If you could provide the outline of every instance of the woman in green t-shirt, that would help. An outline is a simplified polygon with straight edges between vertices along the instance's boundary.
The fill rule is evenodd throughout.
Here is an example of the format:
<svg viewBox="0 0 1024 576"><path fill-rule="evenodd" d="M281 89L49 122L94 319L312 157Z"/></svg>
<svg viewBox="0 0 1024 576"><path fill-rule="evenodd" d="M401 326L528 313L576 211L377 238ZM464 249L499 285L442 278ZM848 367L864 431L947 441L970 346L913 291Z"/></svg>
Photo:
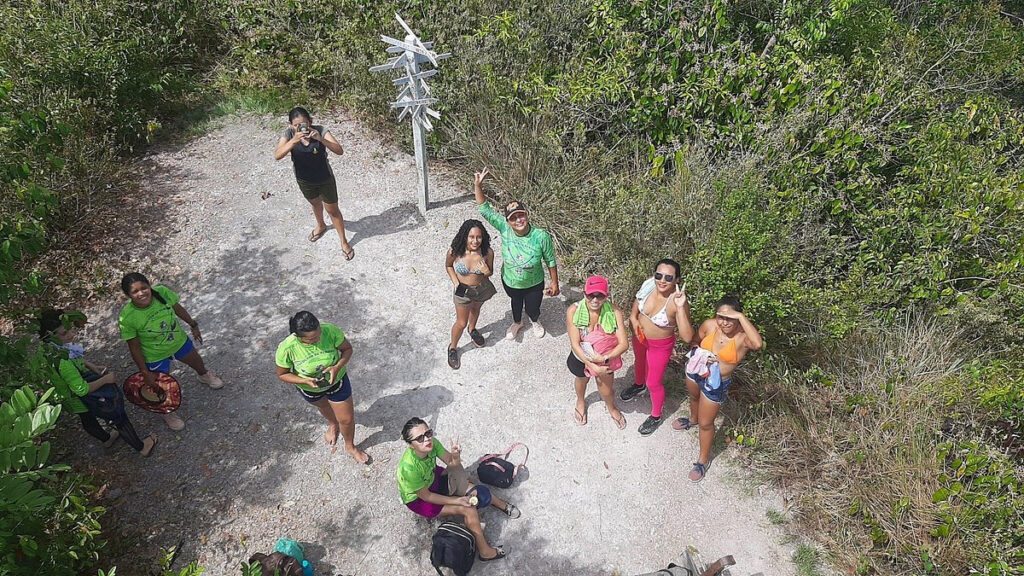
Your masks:
<svg viewBox="0 0 1024 576"><path fill-rule="evenodd" d="M371 457L354 444L355 428L352 388L347 372L347 366L353 353L353 347L339 327L329 323L322 323L309 311L300 311L289 319L289 330L291 334L280 343L276 351L275 359L277 376L281 381L295 386L304 399L315 406L329 423L324 438L328 445L335 451L339 432L344 441L346 451L359 463L368 464Z"/></svg>
<svg viewBox="0 0 1024 576"><path fill-rule="evenodd" d="M468 482L468 475L461 463L461 449L457 442L451 445L451 450L446 450L425 421L414 416L403 426L402 437L409 446L399 461L396 472L397 484L403 504L416 514L428 518L443 516L458 516L463 519L468 530L474 535L480 560L487 561L504 558L509 551L503 545L493 546L486 539L480 519L478 508L493 507L513 519L521 516L519 509L514 505L491 494L489 489L482 486L476 487ZM446 467L437 466L437 460L444 462Z"/></svg>
<svg viewBox="0 0 1024 576"><path fill-rule="evenodd" d="M143 274L134 272L125 275L121 282L121 288L130 301L121 310L118 321L121 337L127 344L132 358L144 377L144 387L157 394L155 373L170 373L172 359L185 363L197 373L199 381L213 389L223 388L224 382L205 366L203 359L190 338L182 329L178 322L179 318L187 324L196 342L201 344L203 340L198 324L180 303L180 297L177 293L162 285L153 286ZM174 413L163 414L164 421L169 428L176 431L184 428L184 421Z"/></svg>

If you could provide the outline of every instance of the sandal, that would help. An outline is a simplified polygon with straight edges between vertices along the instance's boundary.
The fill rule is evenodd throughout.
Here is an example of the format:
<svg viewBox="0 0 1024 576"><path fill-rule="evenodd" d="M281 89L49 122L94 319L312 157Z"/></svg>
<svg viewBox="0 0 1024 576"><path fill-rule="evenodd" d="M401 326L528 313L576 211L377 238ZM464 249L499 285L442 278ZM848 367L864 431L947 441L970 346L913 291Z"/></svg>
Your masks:
<svg viewBox="0 0 1024 576"><path fill-rule="evenodd" d="M696 422L691 422L688 417L680 417L673 420L672 425L672 429L679 431L684 431L688 430L692 427L696 426Z"/></svg>
<svg viewBox="0 0 1024 576"><path fill-rule="evenodd" d="M323 237L327 231L327 227L325 227L318 232L315 229L311 231L308 237L309 242L314 243Z"/></svg>
<svg viewBox="0 0 1024 576"><path fill-rule="evenodd" d="M498 553L494 556L489 558L485 558L478 555L478 559L483 562L491 561L500 559L504 559L507 555L509 553L505 550L504 545L493 546Z"/></svg>
<svg viewBox="0 0 1024 576"><path fill-rule="evenodd" d="M509 518L513 519L517 519L521 517L521 511L514 504L508 503L506 507L503 511Z"/></svg>
<svg viewBox="0 0 1024 576"><path fill-rule="evenodd" d="M690 472L688 478L693 482L700 482L704 478L706 471L706 465L695 461L693 469Z"/></svg>
<svg viewBox="0 0 1024 576"><path fill-rule="evenodd" d="M577 425L582 426L587 425L587 416L585 411L581 412L578 408L574 408L574 418Z"/></svg>
<svg viewBox="0 0 1024 576"><path fill-rule="evenodd" d="M346 252L343 247L343 254L346 260L347 261L351 261L354 257L355 253L354 250L355 249L350 246L348 250Z"/></svg>
<svg viewBox="0 0 1024 576"><path fill-rule="evenodd" d="M625 429L627 424L625 416L619 411L619 418L612 417L616 424L619 430Z"/></svg>
<svg viewBox="0 0 1024 576"><path fill-rule="evenodd" d="M472 340L477 347L483 347L485 343L485 339L482 335L477 329L469 330L469 334Z"/></svg>
<svg viewBox="0 0 1024 576"><path fill-rule="evenodd" d="M118 430L114 429L109 431L109 437L107 441L103 443L104 448L111 448L116 442L119 438L120 434Z"/></svg>

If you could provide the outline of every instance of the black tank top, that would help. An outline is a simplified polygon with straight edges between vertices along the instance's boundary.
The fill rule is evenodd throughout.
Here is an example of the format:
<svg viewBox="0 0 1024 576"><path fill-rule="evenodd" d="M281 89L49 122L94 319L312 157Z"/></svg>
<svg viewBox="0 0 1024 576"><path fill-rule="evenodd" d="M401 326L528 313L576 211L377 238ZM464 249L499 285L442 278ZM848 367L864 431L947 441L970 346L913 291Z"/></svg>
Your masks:
<svg viewBox="0 0 1024 576"><path fill-rule="evenodd" d="M328 162L326 146L321 141L310 140L308 145L304 145L301 141L294 145L290 153L296 178L302 181L312 183L321 183L331 179L333 174ZM282 135L289 140L294 136L295 130L289 126ZM318 131L322 138L325 134L324 126L314 125L310 129Z"/></svg>

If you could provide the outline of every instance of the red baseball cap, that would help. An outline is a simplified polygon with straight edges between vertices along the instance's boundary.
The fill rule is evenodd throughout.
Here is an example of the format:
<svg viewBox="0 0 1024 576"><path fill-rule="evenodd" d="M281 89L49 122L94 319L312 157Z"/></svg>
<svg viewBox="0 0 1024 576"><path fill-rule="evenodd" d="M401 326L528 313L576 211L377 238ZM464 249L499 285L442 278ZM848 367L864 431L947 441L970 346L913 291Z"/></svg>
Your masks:
<svg viewBox="0 0 1024 576"><path fill-rule="evenodd" d="M586 280L584 293L589 295L590 294L599 293L605 296L609 296L609 282L605 277L598 275L592 275Z"/></svg>

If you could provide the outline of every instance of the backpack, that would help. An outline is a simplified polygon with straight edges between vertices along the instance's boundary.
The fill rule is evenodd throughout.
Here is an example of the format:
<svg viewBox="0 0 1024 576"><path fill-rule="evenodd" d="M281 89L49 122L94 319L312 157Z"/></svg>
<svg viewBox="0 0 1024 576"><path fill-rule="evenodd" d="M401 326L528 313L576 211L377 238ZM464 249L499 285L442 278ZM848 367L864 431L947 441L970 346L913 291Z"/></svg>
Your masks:
<svg viewBox="0 0 1024 576"><path fill-rule="evenodd" d="M473 565L477 555L475 540L472 534L463 526L454 522L446 521L439 526L433 537L430 559L432 564L439 576L443 576L440 567L446 567L451 568L456 576L467 576Z"/></svg>
<svg viewBox="0 0 1024 576"><path fill-rule="evenodd" d="M279 552L275 552L271 554L256 553L252 555L249 560L249 564L254 564L260 566L262 576L303 576L303 569L299 561L292 557Z"/></svg>
<svg viewBox="0 0 1024 576"><path fill-rule="evenodd" d="M482 483L501 488L509 488L520 470L525 467L530 452L526 445L519 443L514 443L502 453L489 454L483 457L477 469L477 475ZM526 451L522 464L516 465L506 460L517 447L523 447Z"/></svg>

